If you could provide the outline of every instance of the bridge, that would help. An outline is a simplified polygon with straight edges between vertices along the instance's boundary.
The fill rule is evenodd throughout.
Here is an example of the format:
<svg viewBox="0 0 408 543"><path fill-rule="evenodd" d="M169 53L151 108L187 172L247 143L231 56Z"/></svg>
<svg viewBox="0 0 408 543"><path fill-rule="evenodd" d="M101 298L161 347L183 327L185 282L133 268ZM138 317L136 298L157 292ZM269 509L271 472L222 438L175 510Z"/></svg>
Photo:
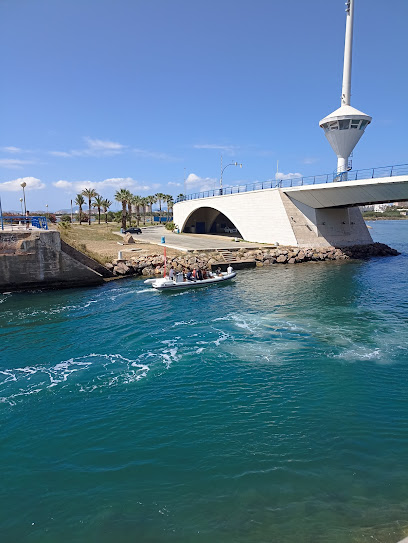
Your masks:
<svg viewBox="0 0 408 543"><path fill-rule="evenodd" d="M282 245L322 247L329 246L345 246L372 243L372 239L358 206L380 203L390 203L408 200L408 164L388 167L301 178L295 178L282 181L270 181L230 187L188 195L174 205L174 221L181 232L200 233L227 233L241 237L247 241L270 243L278 243Z"/></svg>

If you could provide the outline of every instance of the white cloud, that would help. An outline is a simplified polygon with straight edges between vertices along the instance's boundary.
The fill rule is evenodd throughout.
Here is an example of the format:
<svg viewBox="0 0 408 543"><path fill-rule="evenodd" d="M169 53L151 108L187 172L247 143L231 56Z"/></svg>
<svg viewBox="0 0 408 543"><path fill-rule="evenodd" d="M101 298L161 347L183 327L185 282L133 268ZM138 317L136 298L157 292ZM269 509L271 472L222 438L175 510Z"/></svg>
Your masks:
<svg viewBox="0 0 408 543"><path fill-rule="evenodd" d="M173 182L168 182L168 185L171 186L180 187L181 185L181 183Z"/></svg>
<svg viewBox="0 0 408 543"><path fill-rule="evenodd" d="M72 155L71 153L62 151L50 151L49 154L53 156L62 157L71 157Z"/></svg>
<svg viewBox="0 0 408 543"><path fill-rule="evenodd" d="M2 148L2 149L4 152L13 153L18 153L22 152L22 149L18 148L19 147L10 146L7 146Z"/></svg>
<svg viewBox="0 0 408 543"><path fill-rule="evenodd" d="M105 140L93 139L88 137L84 139L88 145L88 149L90 152L97 153L101 152L105 154L115 154L125 149L125 146L119 143Z"/></svg>
<svg viewBox="0 0 408 543"><path fill-rule="evenodd" d="M286 174L279 172L278 171L275 175L275 179L278 180L285 180L295 178L299 178L303 177L301 173L295 172L297 173L290 173Z"/></svg>
<svg viewBox="0 0 408 543"><path fill-rule="evenodd" d="M146 150L138 148L135 148L131 151L141 157L146 158L150 158L160 160L176 161L180 159L178 159L170 155L165 153Z"/></svg>
<svg viewBox="0 0 408 543"><path fill-rule="evenodd" d="M86 156L110 156L120 154L126 149L126 146L116 142L106 140L94 139L88 137L84 138L86 145L84 149L65 151L51 151L48 153L54 156L69 158L67 157Z"/></svg>
<svg viewBox="0 0 408 543"><path fill-rule="evenodd" d="M55 187L68 190L73 188L73 183L68 181L63 180L59 180L59 181L53 183L53 184Z"/></svg>
<svg viewBox="0 0 408 543"><path fill-rule="evenodd" d="M228 154L233 155L238 148L239 150L239 146L231 145L209 144L196 144L192 147L196 149L201 149L218 150L224 152Z"/></svg>
<svg viewBox="0 0 408 543"><path fill-rule="evenodd" d="M6 182L0 183L0 189L5 191L16 192L22 190L21 183L25 182L26 184L25 190L37 190L44 189L46 186L41 180L33 177L23 177L25 178L20 178Z"/></svg>
<svg viewBox="0 0 408 543"><path fill-rule="evenodd" d="M0 166L11 169L22 169L25 165L29 165L34 163L33 161L17 159L0 159Z"/></svg>
<svg viewBox="0 0 408 543"><path fill-rule="evenodd" d="M109 178L102 181L88 181L90 180L72 182L64 180L60 180L52 184L57 188L69 191L75 191L79 192L87 188L93 188L98 192L102 192L107 189L111 189L120 190L121 188L132 189L132 191L146 191L152 188L148 185L144 185L133 179L133 178L128 177L126 178Z"/></svg>
<svg viewBox="0 0 408 543"><path fill-rule="evenodd" d="M189 190L193 190L197 192L214 189L215 184L218 180L215 178L202 178L191 172L188 176L186 180L186 185Z"/></svg>

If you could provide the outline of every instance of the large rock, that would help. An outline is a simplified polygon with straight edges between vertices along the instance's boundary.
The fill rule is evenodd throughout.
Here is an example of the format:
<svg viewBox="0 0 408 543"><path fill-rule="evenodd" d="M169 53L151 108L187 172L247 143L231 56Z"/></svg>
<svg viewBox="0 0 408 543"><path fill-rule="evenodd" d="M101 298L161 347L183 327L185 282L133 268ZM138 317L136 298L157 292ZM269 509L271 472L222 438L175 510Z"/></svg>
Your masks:
<svg viewBox="0 0 408 543"><path fill-rule="evenodd" d="M130 268L123 262L119 262L113 269L113 273L117 275L125 275L130 272Z"/></svg>
<svg viewBox="0 0 408 543"><path fill-rule="evenodd" d="M281 255L277 257L276 261L279 263L286 263L287 261L287 256L285 255Z"/></svg>
<svg viewBox="0 0 408 543"><path fill-rule="evenodd" d="M126 234L124 237L124 244L134 244L135 242L135 241L131 234Z"/></svg>

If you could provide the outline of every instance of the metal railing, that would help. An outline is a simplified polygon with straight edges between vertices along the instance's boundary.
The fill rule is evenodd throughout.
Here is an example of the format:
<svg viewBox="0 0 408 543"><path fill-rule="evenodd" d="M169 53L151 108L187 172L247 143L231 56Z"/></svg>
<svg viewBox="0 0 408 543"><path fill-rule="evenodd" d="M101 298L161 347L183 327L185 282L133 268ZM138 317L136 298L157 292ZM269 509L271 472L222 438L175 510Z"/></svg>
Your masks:
<svg viewBox="0 0 408 543"><path fill-rule="evenodd" d="M14 228L19 229L32 227L34 228L48 230L47 218L43 216L34 216L14 215L2 215L0 222L0 230L6 228Z"/></svg>
<svg viewBox="0 0 408 543"><path fill-rule="evenodd" d="M347 181L354 181L373 178L391 177L395 176L408 174L408 164L401 164L390 166L357 170L352 170L345 172L303 177L298 176L283 180L270 180L243 185L227 186L222 188L209 190L186 195L182 197L177 197L177 202L188 200L233 194L275 188L288 188L309 185L322 184Z"/></svg>

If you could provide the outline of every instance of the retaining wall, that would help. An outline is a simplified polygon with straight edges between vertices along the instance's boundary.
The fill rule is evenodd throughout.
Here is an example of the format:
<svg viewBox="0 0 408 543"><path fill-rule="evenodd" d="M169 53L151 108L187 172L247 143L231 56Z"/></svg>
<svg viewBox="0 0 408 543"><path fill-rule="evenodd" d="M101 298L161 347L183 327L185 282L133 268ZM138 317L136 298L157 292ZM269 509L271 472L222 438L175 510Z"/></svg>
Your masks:
<svg viewBox="0 0 408 543"><path fill-rule="evenodd" d="M37 288L59 288L95 285L103 282L102 274L81 262L71 255L61 249L61 241L59 231L0 232L0 289L4 291Z"/></svg>

